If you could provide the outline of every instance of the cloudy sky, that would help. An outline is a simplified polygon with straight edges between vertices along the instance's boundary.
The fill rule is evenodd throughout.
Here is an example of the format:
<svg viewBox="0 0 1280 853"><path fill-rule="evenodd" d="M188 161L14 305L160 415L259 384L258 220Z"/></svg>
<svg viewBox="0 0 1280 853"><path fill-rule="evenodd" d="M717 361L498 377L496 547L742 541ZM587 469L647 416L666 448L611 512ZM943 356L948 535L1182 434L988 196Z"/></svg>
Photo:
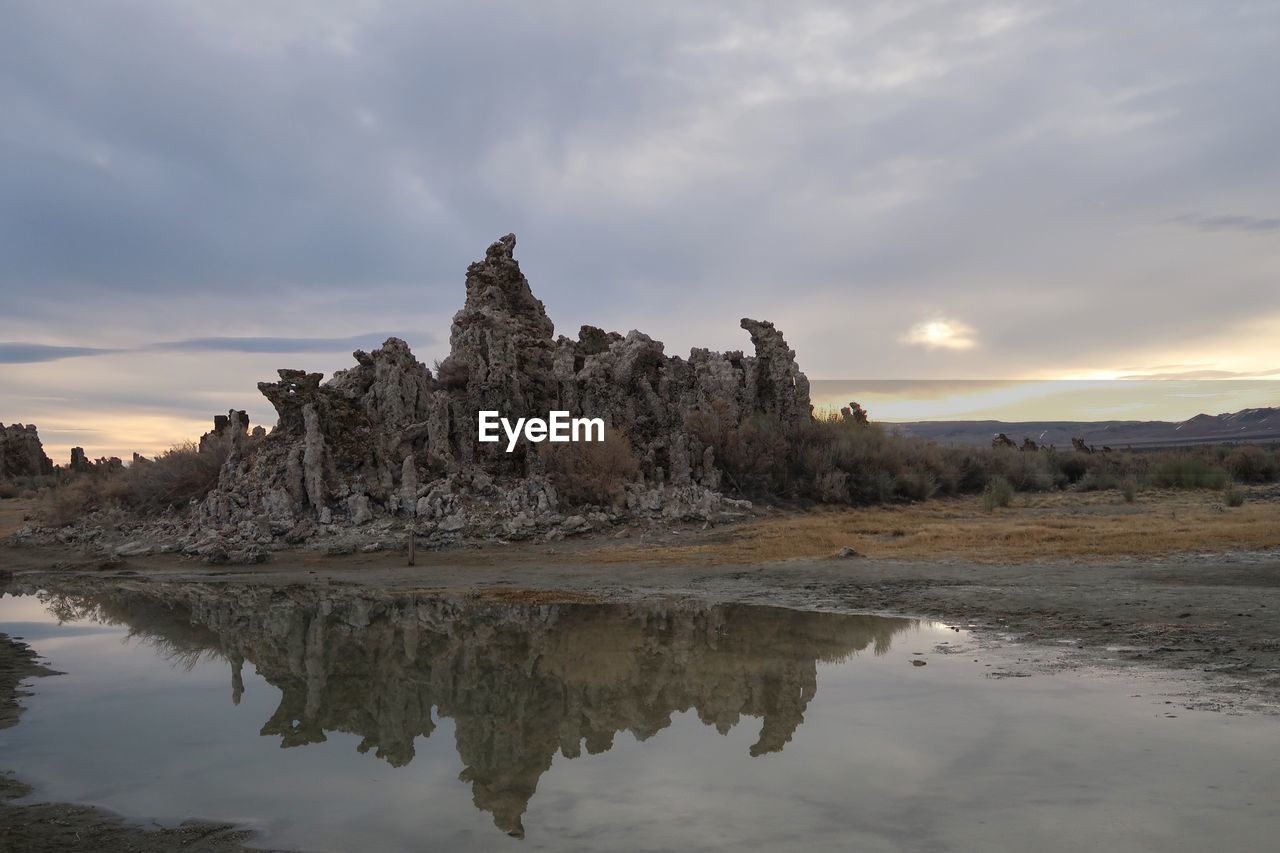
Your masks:
<svg viewBox="0 0 1280 853"><path fill-rule="evenodd" d="M153 449L200 432L213 412L246 407L256 422L274 419L253 384L283 366L330 371L351 364L350 350L399 333L425 362L446 355L449 318L461 303L464 268L499 234L518 233L517 257L562 333L586 323L649 332L677 355L696 345L727 349L747 346L740 316L774 319L813 378L905 379L1261 375L1280 367L1280 98L1280 6L1273 2L754 2L169 2L62 3L5 1L0 52L0 422L37 422L56 460L81 443L94 455Z"/></svg>

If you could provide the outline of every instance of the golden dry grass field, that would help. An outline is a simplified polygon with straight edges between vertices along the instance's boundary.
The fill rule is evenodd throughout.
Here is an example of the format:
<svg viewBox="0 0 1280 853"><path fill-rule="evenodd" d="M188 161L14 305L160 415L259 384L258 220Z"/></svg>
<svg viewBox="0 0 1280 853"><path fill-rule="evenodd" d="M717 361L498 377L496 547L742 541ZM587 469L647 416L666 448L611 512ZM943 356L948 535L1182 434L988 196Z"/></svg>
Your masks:
<svg viewBox="0 0 1280 853"><path fill-rule="evenodd" d="M1146 491L1129 505L1115 491L1018 494L1010 507L987 511L979 497L948 498L901 506L829 509L780 514L693 538L688 544L611 542L577 552L577 558L600 563L643 562L720 565L748 564L785 559L830 557L847 545L866 557L918 560L952 559L979 562L1013 562L1045 558L1106 559L1122 556L1156 556L1184 552L1280 549L1280 494L1257 488L1243 506L1227 508L1219 491Z"/></svg>

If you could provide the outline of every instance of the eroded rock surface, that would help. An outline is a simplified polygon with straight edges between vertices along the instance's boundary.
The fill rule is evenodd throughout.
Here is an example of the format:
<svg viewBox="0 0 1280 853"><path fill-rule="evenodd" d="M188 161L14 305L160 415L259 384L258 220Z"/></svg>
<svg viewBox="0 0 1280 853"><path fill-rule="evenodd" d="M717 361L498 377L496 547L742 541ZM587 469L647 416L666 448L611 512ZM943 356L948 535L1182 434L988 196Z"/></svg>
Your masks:
<svg viewBox="0 0 1280 853"><path fill-rule="evenodd" d="M19 423L6 426L0 422L0 479L41 476L52 474L54 467L52 462L45 453L35 425L26 425Z"/></svg>
<svg viewBox="0 0 1280 853"><path fill-rule="evenodd" d="M563 528L565 508L544 471L545 445L521 443L514 452L477 441L477 411L494 409L506 418L544 417L554 409L600 419L626 437L640 465L640 475L622 491L617 505L597 507L585 529L624 515L712 520L743 510L746 502L726 500L719 492L721 474L713 454L685 425L690 412L713 409L734 424L757 415L771 415L784 424L801 424L811 417L809 384L782 335L770 322L742 319L755 354L694 349L688 358L667 355L661 342L635 330L622 334L584 325L575 338L559 335L514 258L515 236L507 234L466 270L466 303L452 320L450 353L434 375L397 337L372 352L354 352L356 365L329 378L299 369L281 369L277 381L258 384L279 415L275 428L261 441L235 441L216 488L199 509L197 521L203 531L234 532L265 545L289 535L295 540L326 529L412 523L428 535L447 538L471 530L510 538L583 532L582 524ZM234 411L224 429L243 431Z"/></svg>

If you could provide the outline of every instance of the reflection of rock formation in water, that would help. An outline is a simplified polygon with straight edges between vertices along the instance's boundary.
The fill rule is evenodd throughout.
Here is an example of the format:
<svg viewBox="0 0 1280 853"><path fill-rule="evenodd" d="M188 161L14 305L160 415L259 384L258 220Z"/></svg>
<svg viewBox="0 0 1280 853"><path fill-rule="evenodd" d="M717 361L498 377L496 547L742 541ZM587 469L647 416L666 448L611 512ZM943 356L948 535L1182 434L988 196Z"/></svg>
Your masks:
<svg viewBox="0 0 1280 853"><path fill-rule="evenodd" d="M360 747L399 767L414 758L414 738L430 736L435 727L432 710L455 721L456 746L477 807L493 814L497 827L522 835L521 816L557 750L568 758L608 751L617 732L629 731L641 741L670 725L674 713L693 710L701 721L725 734L745 715L763 720L752 756L780 750L791 738L816 690L816 665L870 647L883 652L893 635L913 624L910 620L836 615L749 606L513 604L407 595L343 593L331 590L180 586L159 592L153 583L144 590L120 591L92 599L103 617L128 624L139 634L180 655L214 650L232 663L233 700L244 690L239 667L247 661L283 694L278 708L261 730L289 747L323 741L327 730L361 735Z"/></svg>

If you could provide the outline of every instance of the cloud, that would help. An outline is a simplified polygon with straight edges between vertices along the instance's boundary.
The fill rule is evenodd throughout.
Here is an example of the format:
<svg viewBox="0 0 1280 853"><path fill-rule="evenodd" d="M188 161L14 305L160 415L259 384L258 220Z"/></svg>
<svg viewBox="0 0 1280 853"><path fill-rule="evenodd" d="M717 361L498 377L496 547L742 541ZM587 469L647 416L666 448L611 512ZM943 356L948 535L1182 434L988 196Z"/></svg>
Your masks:
<svg viewBox="0 0 1280 853"><path fill-rule="evenodd" d="M932 349L942 349L965 350L972 348L977 344L973 329L956 320L932 319L912 326L903 337L903 342Z"/></svg>
<svg viewBox="0 0 1280 853"><path fill-rule="evenodd" d="M231 337L203 337L155 343L143 348L149 350L199 352L279 353L302 353L331 352L358 349L371 349L379 347L389 337L406 337L401 333L374 332L345 338L245 336ZM428 342L433 339L427 335L419 334L413 337L418 341Z"/></svg>
<svg viewBox="0 0 1280 853"><path fill-rule="evenodd" d="M1208 231L1239 231L1249 233L1268 233L1280 231L1280 217L1262 217L1246 215L1209 215L1187 214L1173 218L1169 221Z"/></svg>
<svg viewBox="0 0 1280 853"><path fill-rule="evenodd" d="M34 343L10 342L0 342L0 364L29 364L117 352L118 350L103 348L47 345Z"/></svg>
<svg viewBox="0 0 1280 853"><path fill-rule="evenodd" d="M130 348L82 347L49 345L34 343L0 342L0 364L31 364L65 359L143 351L197 352L276 353L314 353L348 351L361 348L372 349L378 347L389 337L406 337L401 333L373 332L360 335L339 338L248 336L222 337L202 337L160 342ZM413 337L417 342L428 343L434 340L430 335L418 334Z"/></svg>
<svg viewBox="0 0 1280 853"><path fill-rule="evenodd" d="M1273 239L1180 239L1177 228L1150 226L1188 210L1181 227L1273 236L1280 183L1280 111L1265 109L1280 71L1276 4L1153 0L1113 3L910 0L743 2L733 7L666 0L619 6L569 0L552 4L315 0L301 16L291 5L229 0L219 4L10 4L0 44L0 340L76 344L83 352L168 342L126 376L111 357L48 362L40 383L55 393L87 380L122 396L165 369L166 353L319 352L370 329L427 328L443 348L468 266L496 236L515 230L521 264L560 330L587 324L649 332L678 354L693 346L741 348L740 316L775 320L810 377L986 377L1076 375L1124 364L1203 361L1206 370L1248 367L1265 336L1237 334L1243 325L1279 313ZM901 335L939 305L981 327L924 334L905 347ZM57 353L13 348L7 363L32 365ZM275 342L302 331L316 343ZM1153 19L1166 38L1149 39Z"/></svg>

